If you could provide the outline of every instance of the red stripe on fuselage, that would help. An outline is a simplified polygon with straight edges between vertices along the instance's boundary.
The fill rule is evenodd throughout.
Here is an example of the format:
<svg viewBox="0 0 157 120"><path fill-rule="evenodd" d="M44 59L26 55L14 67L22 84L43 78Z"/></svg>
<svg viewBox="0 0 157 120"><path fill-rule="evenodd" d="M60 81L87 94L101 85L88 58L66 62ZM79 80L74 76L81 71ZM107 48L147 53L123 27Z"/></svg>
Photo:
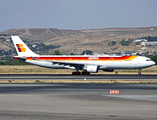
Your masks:
<svg viewBox="0 0 157 120"><path fill-rule="evenodd" d="M57 60L61 61L65 60L72 61L79 60L77 61L84 60L86 61L91 60L99 60L99 61L103 60L101 61L106 60L104 61L110 60L108 61L112 60L116 61L117 60L125 60L131 57L132 56L127 56L113 57L108 57L94 56L87 56L89 57L85 56L79 56L81 57L77 56L76 57L74 56L63 56L59 57L57 56L54 56L50 57L34 57L35 59L40 60L44 60L57 61ZM31 57L27 57L28 60L32 60L32 58Z"/></svg>

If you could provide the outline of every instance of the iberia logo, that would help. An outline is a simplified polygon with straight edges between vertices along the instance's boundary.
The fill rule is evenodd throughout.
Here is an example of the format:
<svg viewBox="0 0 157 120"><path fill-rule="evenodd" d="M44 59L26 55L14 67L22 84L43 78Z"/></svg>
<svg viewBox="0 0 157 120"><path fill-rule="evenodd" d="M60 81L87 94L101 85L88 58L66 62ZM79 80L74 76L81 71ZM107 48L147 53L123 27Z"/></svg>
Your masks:
<svg viewBox="0 0 157 120"><path fill-rule="evenodd" d="M17 48L19 52L26 52L26 48L22 46L24 45L22 44L16 44Z"/></svg>

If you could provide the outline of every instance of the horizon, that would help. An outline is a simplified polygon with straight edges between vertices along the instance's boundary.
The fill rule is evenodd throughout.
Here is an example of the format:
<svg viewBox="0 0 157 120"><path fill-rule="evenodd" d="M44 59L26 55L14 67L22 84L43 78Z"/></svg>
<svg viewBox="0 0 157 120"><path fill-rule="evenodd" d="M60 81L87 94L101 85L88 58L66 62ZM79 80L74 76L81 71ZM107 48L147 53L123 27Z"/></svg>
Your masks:
<svg viewBox="0 0 157 120"><path fill-rule="evenodd" d="M95 29L82 29L82 30L101 30L101 29L135 29L138 28L139 30L140 28L156 28L157 26L148 26L148 27L127 27L127 28L121 28L121 27L117 27L117 28L116 27L115 28L114 27L111 27L111 28L95 28ZM13 28L13 29L7 29L7 30L0 32L1 33L9 30L20 30L20 29L58 29L58 28L18 28L16 29L16 28ZM59 29L59 30L75 30L75 29ZM78 31L81 31L81 30L78 30ZM76 30L77 31L77 30Z"/></svg>

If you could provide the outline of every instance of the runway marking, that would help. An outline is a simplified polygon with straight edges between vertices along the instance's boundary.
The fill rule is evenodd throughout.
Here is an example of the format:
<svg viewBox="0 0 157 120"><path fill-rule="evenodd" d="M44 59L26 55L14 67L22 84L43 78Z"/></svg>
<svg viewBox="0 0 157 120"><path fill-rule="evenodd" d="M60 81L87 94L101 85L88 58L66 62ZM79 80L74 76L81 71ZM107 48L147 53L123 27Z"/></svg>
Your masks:
<svg viewBox="0 0 157 120"><path fill-rule="evenodd" d="M138 81L130 80L113 80L115 81L111 80L85 80L87 81L81 80L40 80L39 82L35 82L35 80L14 80L10 82L7 81L9 80L3 80L5 81L0 81L1 85L3 83L8 83L8 85L12 83L18 83L16 84L21 83L36 83L32 85L39 85L41 83L45 84L48 83L118 83L116 84L121 83L157 83L157 81L155 80L150 80L152 81L148 80L136 80Z"/></svg>

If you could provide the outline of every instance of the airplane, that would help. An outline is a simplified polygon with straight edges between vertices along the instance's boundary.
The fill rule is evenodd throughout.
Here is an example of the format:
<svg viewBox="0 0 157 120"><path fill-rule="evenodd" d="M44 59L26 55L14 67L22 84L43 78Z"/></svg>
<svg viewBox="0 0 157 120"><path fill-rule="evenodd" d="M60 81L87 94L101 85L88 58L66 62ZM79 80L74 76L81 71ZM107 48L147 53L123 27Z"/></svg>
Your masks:
<svg viewBox="0 0 157 120"><path fill-rule="evenodd" d="M43 55L39 55L35 53L31 50L28 47L19 37L20 36L11 36L11 38L16 49L18 56L13 56L14 59L21 60L27 63L42 67L50 68L55 69L69 69L76 70L76 72L72 72L72 75L90 75L90 73L96 73L100 70L106 71L109 72L113 72L115 68L116 69L138 69L138 74L141 75L141 70L144 68L150 67L154 65L156 63L149 58L142 56L105 56L85 55ZM79 70L83 70L83 72L79 72Z"/></svg>

